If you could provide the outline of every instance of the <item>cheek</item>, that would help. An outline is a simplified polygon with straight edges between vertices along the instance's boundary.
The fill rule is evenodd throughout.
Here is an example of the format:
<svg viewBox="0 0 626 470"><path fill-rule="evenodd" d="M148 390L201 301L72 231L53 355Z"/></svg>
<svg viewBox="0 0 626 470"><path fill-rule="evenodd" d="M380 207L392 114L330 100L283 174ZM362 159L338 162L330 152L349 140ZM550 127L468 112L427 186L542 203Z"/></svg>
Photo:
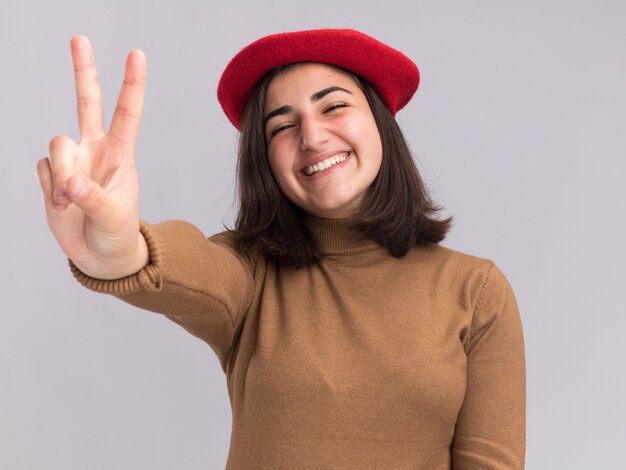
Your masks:
<svg viewBox="0 0 626 470"><path fill-rule="evenodd" d="M368 148L370 152L378 151L382 148L379 131L373 116L362 113L357 119L347 120L342 123L343 131L349 137L356 143L360 142Z"/></svg>
<svg viewBox="0 0 626 470"><path fill-rule="evenodd" d="M367 153L367 165L377 174L380 168L382 161L382 144L379 132L374 120L364 125L358 137L360 142L362 142L364 146L363 150Z"/></svg>
<svg viewBox="0 0 626 470"><path fill-rule="evenodd" d="M280 152L280 149L274 148L268 148L267 156L270 169L280 188L284 191L284 185L289 179L293 172L293 161L290 159L285 157L285 154Z"/></svg>

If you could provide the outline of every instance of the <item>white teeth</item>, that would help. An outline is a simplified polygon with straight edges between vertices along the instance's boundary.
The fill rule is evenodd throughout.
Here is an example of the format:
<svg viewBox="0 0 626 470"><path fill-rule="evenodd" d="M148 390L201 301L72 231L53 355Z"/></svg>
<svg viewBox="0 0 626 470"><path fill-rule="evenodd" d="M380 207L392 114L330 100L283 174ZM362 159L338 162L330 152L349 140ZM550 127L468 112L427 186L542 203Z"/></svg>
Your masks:
<svg viewBox="0 0 626 470"><path fill-rule="evenodd" d="M347 156L344 154L332 156L328 158L321 162L318 162L309 166L304 169L304 173L309 176L317 172L320 172L325 170L336 164L340 163L346 160Z"/></svg>

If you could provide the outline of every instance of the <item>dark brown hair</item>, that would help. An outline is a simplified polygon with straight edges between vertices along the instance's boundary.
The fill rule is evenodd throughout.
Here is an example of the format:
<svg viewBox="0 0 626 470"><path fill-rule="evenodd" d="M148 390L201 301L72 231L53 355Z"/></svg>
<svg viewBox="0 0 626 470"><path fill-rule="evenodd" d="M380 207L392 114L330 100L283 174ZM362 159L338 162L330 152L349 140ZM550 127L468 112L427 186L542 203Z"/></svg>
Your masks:
<svg viewBox="0 0 626 470"><path fill-rule="evenodd" d="M305 266L318 262L323 256L314 237L304 225L300 217L302 210L286 198L277 185L271 171L267 157L263 118L266 91L272 78L298 64L289 64L272 70L257 83L251 94L242 118L237 169L238 183L239 211L233 232L242 248L259 250L280 263L295 266ZM369 83L347 71L336 68L354 79L366 96L376 122L382 143L382 159L380 171L366 194L359 210L350 220L353 225L367 237L386 247L394 257L403 257L412 246L430 243L437 243L444 239L451 226L452 218L440 220L435 215L442 209L434 204L418 171L406 141L396 121Z"/></svg>

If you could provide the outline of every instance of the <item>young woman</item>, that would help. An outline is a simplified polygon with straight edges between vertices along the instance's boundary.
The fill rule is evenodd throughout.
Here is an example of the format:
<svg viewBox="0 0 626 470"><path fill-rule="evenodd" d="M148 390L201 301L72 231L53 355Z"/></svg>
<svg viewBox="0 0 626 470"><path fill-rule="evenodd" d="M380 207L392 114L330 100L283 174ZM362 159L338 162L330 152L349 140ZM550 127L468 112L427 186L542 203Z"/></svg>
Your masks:
<svg viewBox="0 0 626 470"><path fill-rule="evenodd" d="M234 229L207 238L192 225L178 221L152 225L139 221L134 153L143 99L145 57L135 50L128 57L124 82L110 130L104 132L100 96L91 47L84 37L72 39L81 142L59 136L51 141L49 158L39 161L38 168L50 228L68 257L77 280L93 290L116 295L126 302L161 313L208 343L217 355L226 374L234 418L227 469L323 468L518 469L525 465L525 377L523 336L514 294L504 276L492 262L440 247L451 220L439 220L393 115L409 101L419 84L418 68L401 53L364 34L350 30L314 30L267 36L242 49L225 68L217 93L228 119L241 131L238 170L240 211Z"/></svg>

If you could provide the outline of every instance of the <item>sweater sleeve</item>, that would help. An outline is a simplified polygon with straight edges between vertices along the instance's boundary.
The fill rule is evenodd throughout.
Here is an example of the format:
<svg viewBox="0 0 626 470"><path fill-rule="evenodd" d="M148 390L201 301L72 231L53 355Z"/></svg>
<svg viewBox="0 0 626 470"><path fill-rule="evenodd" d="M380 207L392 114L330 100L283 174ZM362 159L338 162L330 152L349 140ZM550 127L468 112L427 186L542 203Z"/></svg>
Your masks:
<svg viewBox="0 0 626 470"><path fill-rule="evenodd" d="M464 401L458 417L452 449L452 468L456 470L515 470L524 468L525 452L525 367L524 344L520 316L513 292L507 280L497 267L492 266L483 285L475 307L470 334L465 344L467 359L467 383Z"/></svg>
<svg viewBox="0 0 626 470"><path fill-rule="evenodd" d="M150 257L150 264L136 274L117 280L102 280L92 278L83 273L70 261L70 266L75 277L84 286L95 291L113 295L132 305L164 315L210 345L220 361L223 371L225 369L238 326L251 302L254 286L252 273L254 266L251 260L234 249L228 237L221 233L207 239L195 226L182 221L169 221L153 225L141 222L141 231L147 241Z"/></svg>

